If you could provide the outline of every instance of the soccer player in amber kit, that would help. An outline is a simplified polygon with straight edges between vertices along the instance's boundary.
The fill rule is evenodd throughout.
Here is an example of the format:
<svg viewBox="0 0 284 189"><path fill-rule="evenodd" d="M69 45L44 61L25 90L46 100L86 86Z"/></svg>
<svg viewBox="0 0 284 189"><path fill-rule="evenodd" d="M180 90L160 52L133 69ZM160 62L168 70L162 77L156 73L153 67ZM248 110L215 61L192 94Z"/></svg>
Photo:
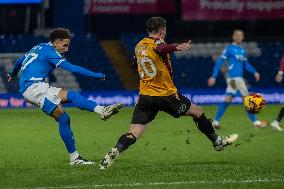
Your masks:
<svg viewBox="0 0 284 189"><path fill-rule="evenodd" d="M176 51L180 51L189 50L191 47L190 41L186 43L176 44L166 44L164 41L166 34L166 21L160 17L152 17L147 21L146 25L148 36L140 41L135 48L135 55L137 60L138 70L140 77L140 93L138 102L133 113L131 125L129 131L121 136L115 146L109 150L105 157L101 160L100 167L102 169L108 168L118 156L122 152L126 150L131 145L135 143L138 138L142 136L145 128L155 117L159 111L163 111L169 114L175 118L179 118L181 116L191 116L194 120L198 128L213 144L214 149L218 151L222 150L226 146L231 144L237 140L238 136L239 135L235 134L225 137L218 136L215 132L210 120L206 117L202 108L192 103L189 99L178 92L173 82L172 70L169 53Z"/></svg>

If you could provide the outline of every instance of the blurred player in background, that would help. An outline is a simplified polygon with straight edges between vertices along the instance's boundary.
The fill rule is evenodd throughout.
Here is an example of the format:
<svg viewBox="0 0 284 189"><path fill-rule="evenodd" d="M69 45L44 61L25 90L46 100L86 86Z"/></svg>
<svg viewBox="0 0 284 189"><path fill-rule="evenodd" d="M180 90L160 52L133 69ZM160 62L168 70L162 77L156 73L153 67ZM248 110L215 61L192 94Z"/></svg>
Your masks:
<svg viewBox="0 0 284 189"><path fill-rule="evenodd" d="M238 29L233 32L233 43L227 46L220 57L217 60L214 67L212 76L208 80L208 86L215 86L217 76L221 66L226 62L228 67L227 78L227 85L226 94L224 102L219 105L217 113L212 124L217 129L221 128L219 121L225 112L228 106L232 101L233 98L237 93L239 91L243 97L249 94L248 90L243 77L244 68L246 70L254 75L256 81L260 81L260 75L253 67L248 61L246 49L242 45L244 38L244 31ZM248 117L252 122L254 126L258 128L264 127L268 124L264 121L259 121L254 114L247 112Z"/></svg>
<svg viewBox="0 0 284 189"><path fill-rule="evenodd" d="M164 41L166 34L166 21L160 17L152 17L146 22L147 31L149 36L141 40L135 47L135 54L137 61L140 78L140 93L138 102L133 113L131 125L129 131L121 136L115 146L109 150L105 157L101 161L100 168L103 169L108 168L121 152L127 149L130 145L134 144L139 137L141 137L146 127L155 117L159 111L164 111L175 118L179 118L181 116L191 116L194 120L199 130L206 135L208 139L212 142L215 150L220 151L226 146L231 144L237 140L238 135L234 134L227 137L221 137L216 134L210 120L205 115L203 110L198 106L192 103L189 99L178 92L173 82L172 70L169 53L176 51L180 51L189 50L191 47L191 42L176 44L166 44Z"/></svg>
<svg viewBox="0 0 284 189"><path fill-rule="evenodd" d="M59 123L59 132L61 137L64 142L70 157L70 164L72 165L93 164L93 162L87 160L80 156L76 149L73 134L70 125L70 118L63 108L62 103L70 102L80 109L98 113L104 121L114 114L117 113L122 106L120 103L109 106L98 106L95 101L88 100L82 96L77 92L61 88L52 87L45 81L57 66L73 73L77 73L86 76L98 78L103 80L105 79L105 75L101 73L95 73L78 66L73 65L64 59L61 54L67 52L69 47L71 37L69 29L57 28L50 33L50 43L41 43L35 46L15 63L12 73L8 73L8 82L16 77L20 69L21 71L19 83L21 92L26 101L42 109L42 111L51 116Z"/></svg>
<svg viewBox="0 0 284 189"><path fill-rule="evenodd" d="M270 125L273 129L275 129L279 131L283 131L283 130L280 126L280 124L284 116L284 108L282 105L282 108L281 108L277 117ZM276 82L281 83L283 79L284 65L284 53L280 62L280 65L279 70L275 78Z"/></svg>

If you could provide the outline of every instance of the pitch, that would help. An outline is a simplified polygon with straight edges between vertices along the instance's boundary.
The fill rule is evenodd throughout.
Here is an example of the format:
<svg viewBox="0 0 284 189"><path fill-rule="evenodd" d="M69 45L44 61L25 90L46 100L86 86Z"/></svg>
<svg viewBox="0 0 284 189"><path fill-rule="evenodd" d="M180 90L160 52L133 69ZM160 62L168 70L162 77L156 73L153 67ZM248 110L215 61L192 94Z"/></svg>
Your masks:
<svg viewBox="0 0 284 189"><path fill-rule="evenodd" d="M0 117L0 188L21 188L42 189L51 188L55 189L84 188L180 188L284 188L284 162L283 133L275 131L270 128L256 129L252 127L244 111L242 106L232 106L227 111L222 122L222 130L216 131L222 135L233 133L238 133L240 138L237 143L221 152L214 151L211 144L198 130L190 118L174 119L164 113L159 113L156 120L146 129L146 133L136 144L120 156L109 170L98 170L98 161L104 156L106 151L116 142L121 133L125 132L129 126L133 108L125 108L120 114L105 122L101 121L98 115L74 109L66 109L70 114L72 126L79 152L85 157L96 162L95 166L84 166L72 167L68 164L67 153L59 135L57 123L37 109L27 110L1 110ZM280 106L274 105L268 105L259 116L267 121L274 120ZM204 107L208 117L213 117L216 110L215 106Z"/></svg>

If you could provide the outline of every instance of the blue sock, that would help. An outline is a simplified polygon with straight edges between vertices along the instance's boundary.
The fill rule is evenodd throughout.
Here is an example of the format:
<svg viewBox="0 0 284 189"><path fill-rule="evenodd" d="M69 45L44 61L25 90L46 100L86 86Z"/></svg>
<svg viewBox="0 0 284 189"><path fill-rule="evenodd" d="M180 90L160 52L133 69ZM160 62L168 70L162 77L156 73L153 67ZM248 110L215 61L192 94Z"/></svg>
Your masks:
<svg viewBox="0 0 284 189"><path fill-rule="evenodd" d="M217 114L215 116L214 120L219 121L225 112L227 108L230 103L224 101L224 102L221 103L218 108Z"/></svg>
<svg viewBox="0 0 284 189"><path fill-rule="evenodd" d="M258 121L257 120L256 115L248 112L249 111L246 111L249 118L252 122Z"/></svg>
<svg viewBox="0 0 284 189"><path fill-rule="evenodd" d="M94 109L97 105L97 103L93 101L89 100L88 100L82 96L77 92L73 91L68 91L67 100L72 102L75 106L83 110L88 110L86 111L94 112Z"/></svg>
<svg viewBox="0 0 284 189"><path fill-rule="evenodd" d="M67 113L66 112L60 116L57 120L59 123L59 132L61 137L64 142L68 152L71 153L75 152L76 151L75 142L73 135L73 133L70 126L70 119Z"/></svg>

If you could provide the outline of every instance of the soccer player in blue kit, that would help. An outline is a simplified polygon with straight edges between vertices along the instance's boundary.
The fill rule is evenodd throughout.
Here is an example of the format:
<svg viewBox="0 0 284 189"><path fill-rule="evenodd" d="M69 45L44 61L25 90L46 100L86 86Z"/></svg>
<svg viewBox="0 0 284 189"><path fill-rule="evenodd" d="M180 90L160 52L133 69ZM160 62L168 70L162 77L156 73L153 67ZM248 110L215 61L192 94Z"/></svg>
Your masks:
<svg viewBox="0 0 284 189"><path fill-rule="evenodd" d="M238 29L233 32L233 43L227 46L220 57L218 58L214 67L212 76L208 80L208 85L211 86L215 85L219 70L221 66L226 61L228 69L226 77L227 86L225 98L224 102L219 105L217 113L212 124L216 129L221 128L219 121L225 112L228 106L232 101L233 98L237 93L239 91L243 97L249 94L243 76L244 69L253 74L256 81L260 81L260 75L248 61L246 49L242 45L244 38L244 31ZM248 118L252 121L253 125L257 128L265 127L268 124L264 121L261 121L257 119L255 115L247 112Z"/></svg>
<svg viewBox="0 0 284 189"><path fill-rule="evenodd" d="M63 28L57 28L50 32L50 43L41 43L35 46L15 63L14 67L12 72L8 74L8 81L13 80L21 69L19 84L20 86L20 92L22 93L25 100L34 105L41 108L43 112L53 117L59 124L59 132L69 154L70 161L70 165L88 165L93 164L93 162L85 159L77 152L73 135L70 125L70 118L64 110L62 106L63 103L70 102L80 109L98 113L101 117L101 119L106 120L119 111L122 107L121 103L114 104L109 106L99 106L96 102L86 99L77 92L60 88L52 87L45 81L57 66L73 73L77 73L86 76L98 78L103 80L105 79L105 75L101 73L95 73L78 66L71 64L60 55L67 52L69 47L71 37L70 36L70 30Z"/></svg>

